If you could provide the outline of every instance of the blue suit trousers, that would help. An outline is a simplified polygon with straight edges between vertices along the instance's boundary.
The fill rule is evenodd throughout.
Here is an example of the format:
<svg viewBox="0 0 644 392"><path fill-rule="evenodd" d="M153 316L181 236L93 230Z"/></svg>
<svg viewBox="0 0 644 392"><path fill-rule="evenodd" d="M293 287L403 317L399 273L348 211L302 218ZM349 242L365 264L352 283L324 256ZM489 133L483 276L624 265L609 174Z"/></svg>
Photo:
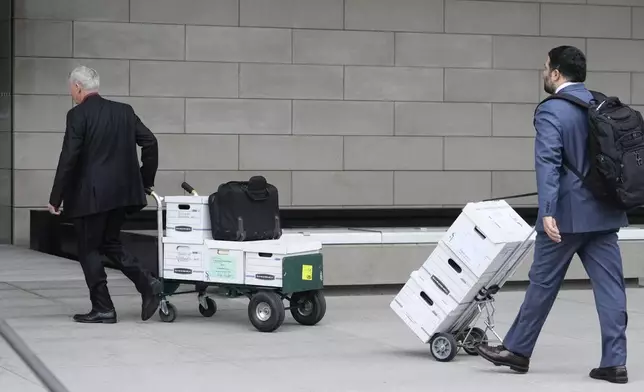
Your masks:
<svg viewBox="0 0 644 392"><path fill-rule="evenodd" d="M609 367L626 365L627 351L626 330L628 318L626 306L626 296L621 255L616 231L608 232L579 233L575 234L562 234L562 240L559 244L550 240L544 232L537 232L534 251L534 261L529 273L529 283L522 306L503 342L506 349L517 354L530 358L532 354L539 335L556 298L574 254L578 254L591 281L600 324L602 340L602 355L600 367Z"/></svg>

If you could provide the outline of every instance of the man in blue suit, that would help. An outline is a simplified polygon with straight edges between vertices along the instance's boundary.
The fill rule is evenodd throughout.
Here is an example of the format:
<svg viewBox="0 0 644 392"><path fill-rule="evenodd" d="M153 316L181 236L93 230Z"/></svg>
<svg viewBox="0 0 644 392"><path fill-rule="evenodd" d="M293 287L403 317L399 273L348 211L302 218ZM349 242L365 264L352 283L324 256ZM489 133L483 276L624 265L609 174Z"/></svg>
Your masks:
<svg viewBox="0 0 644 392"><path fill-rule="evenodd" d="M602 355L600 366L590 372L590 377L615 383L626 383L628 379L626 367L627 345L625 332L627 324L626 298L622 264L617 234L620 228L629 225L625 212L610 207L597 200L567 166L575 168L581 173L587 173L589 166L589 158L585 148L590 126L586 110L562 99L551 99L541 104L535 112L534 123L536 130L535 157L539 210L533 263L529 275L530 282L521 308L505 338L502 346L494 347L483 345L478 348L480 356L498 366L507 366L520 373L528 372L530 359L540 332L552 307L573 256L578 254L592 283L602 336ZM591 94L583 84L586 78L586 58L579 49L569 46L562 46L550 50L543 73L544 89L548 94L568 93L588 102L592 99Z"/></svg>

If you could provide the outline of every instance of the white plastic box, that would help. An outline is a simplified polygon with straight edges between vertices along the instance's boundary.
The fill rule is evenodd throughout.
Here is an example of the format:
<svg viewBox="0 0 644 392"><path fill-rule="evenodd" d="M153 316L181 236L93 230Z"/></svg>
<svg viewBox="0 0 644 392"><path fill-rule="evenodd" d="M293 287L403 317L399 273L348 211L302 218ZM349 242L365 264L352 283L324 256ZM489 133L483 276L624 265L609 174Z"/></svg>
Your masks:
<svg viewBox="0 0 644 392"><path fill-rule="evenodd" d="M414 271L405 285L390 304L391 309L395 312L416 335L423 343L428 343L433 335L440 332L447 332L450 327L455 323L469 304L456 305L451 311L446 312L442 307L440 302L436 300L435 291L424 287L425 282L419 277L419 271Z"/></svg>
<svg viewBox="0 0 644 392"><path fill-rule="evenodd" d="M498 271L511 254L528 238L532 231L532 227L525 222L504 200L473 203L469 203L464 207L462 212L443 237L442 241L473 273L475 277L479 278ZM525 245L529 247L534 240L529 240ZM516 258L520 250L515 253Z"/></svg>
<svg viewBox="0 0 644 392"><path fill-rule="evenodd" d="M165 237L163 238L164 246L164 259L163 274L164 278L168 279L190 281L204 281L205 277L204 265L203 261L205 248L203 244L190 244L183 241Z"/></svg>
<svg viewBox="0 0 644 392"><path fill-rule="evenodd" d="M210 217L207 196L169 196L165 198L166 208L166 237L180 240L184 240L189 243L202 243L206 239L212 239Z"/></svg>

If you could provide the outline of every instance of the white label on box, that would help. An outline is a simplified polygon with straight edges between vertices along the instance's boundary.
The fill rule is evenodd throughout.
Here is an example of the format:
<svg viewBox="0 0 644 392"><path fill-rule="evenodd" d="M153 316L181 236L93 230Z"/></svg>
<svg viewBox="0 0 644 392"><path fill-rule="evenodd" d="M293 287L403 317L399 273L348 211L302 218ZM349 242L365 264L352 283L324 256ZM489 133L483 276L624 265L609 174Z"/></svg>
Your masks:
<svg viewBox="0 0 644 392"><path fill-rule="evenodd" d="M226 250L222 249L210 249L205 267L206 277L206 281L213 282L226 283L243 284L243 252L241 251Z"/></svg>

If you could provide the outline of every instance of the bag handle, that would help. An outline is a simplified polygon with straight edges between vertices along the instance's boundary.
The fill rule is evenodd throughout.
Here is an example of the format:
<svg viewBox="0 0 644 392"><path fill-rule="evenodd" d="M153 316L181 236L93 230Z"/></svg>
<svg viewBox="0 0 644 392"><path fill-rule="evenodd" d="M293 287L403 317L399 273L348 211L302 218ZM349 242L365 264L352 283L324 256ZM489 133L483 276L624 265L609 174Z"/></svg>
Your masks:
<svg viewBox="0 0 644 392"><path fill-rule="evenodd" d="M268 185L265 178L262 176L253 176L242 186L245 192L249 198L255 201L260 201L268 199L269 193L267 187Z"/></svg>
<svg viewBox="0 0 644 392"><path fill-rule="evenodd" d="M257 190L253 191L249 190L247 186L244 186L244 190L248 197L253 200L255 201L259 201L268 199L269 194L267 190L266 189L262 190Z"/></svg>

